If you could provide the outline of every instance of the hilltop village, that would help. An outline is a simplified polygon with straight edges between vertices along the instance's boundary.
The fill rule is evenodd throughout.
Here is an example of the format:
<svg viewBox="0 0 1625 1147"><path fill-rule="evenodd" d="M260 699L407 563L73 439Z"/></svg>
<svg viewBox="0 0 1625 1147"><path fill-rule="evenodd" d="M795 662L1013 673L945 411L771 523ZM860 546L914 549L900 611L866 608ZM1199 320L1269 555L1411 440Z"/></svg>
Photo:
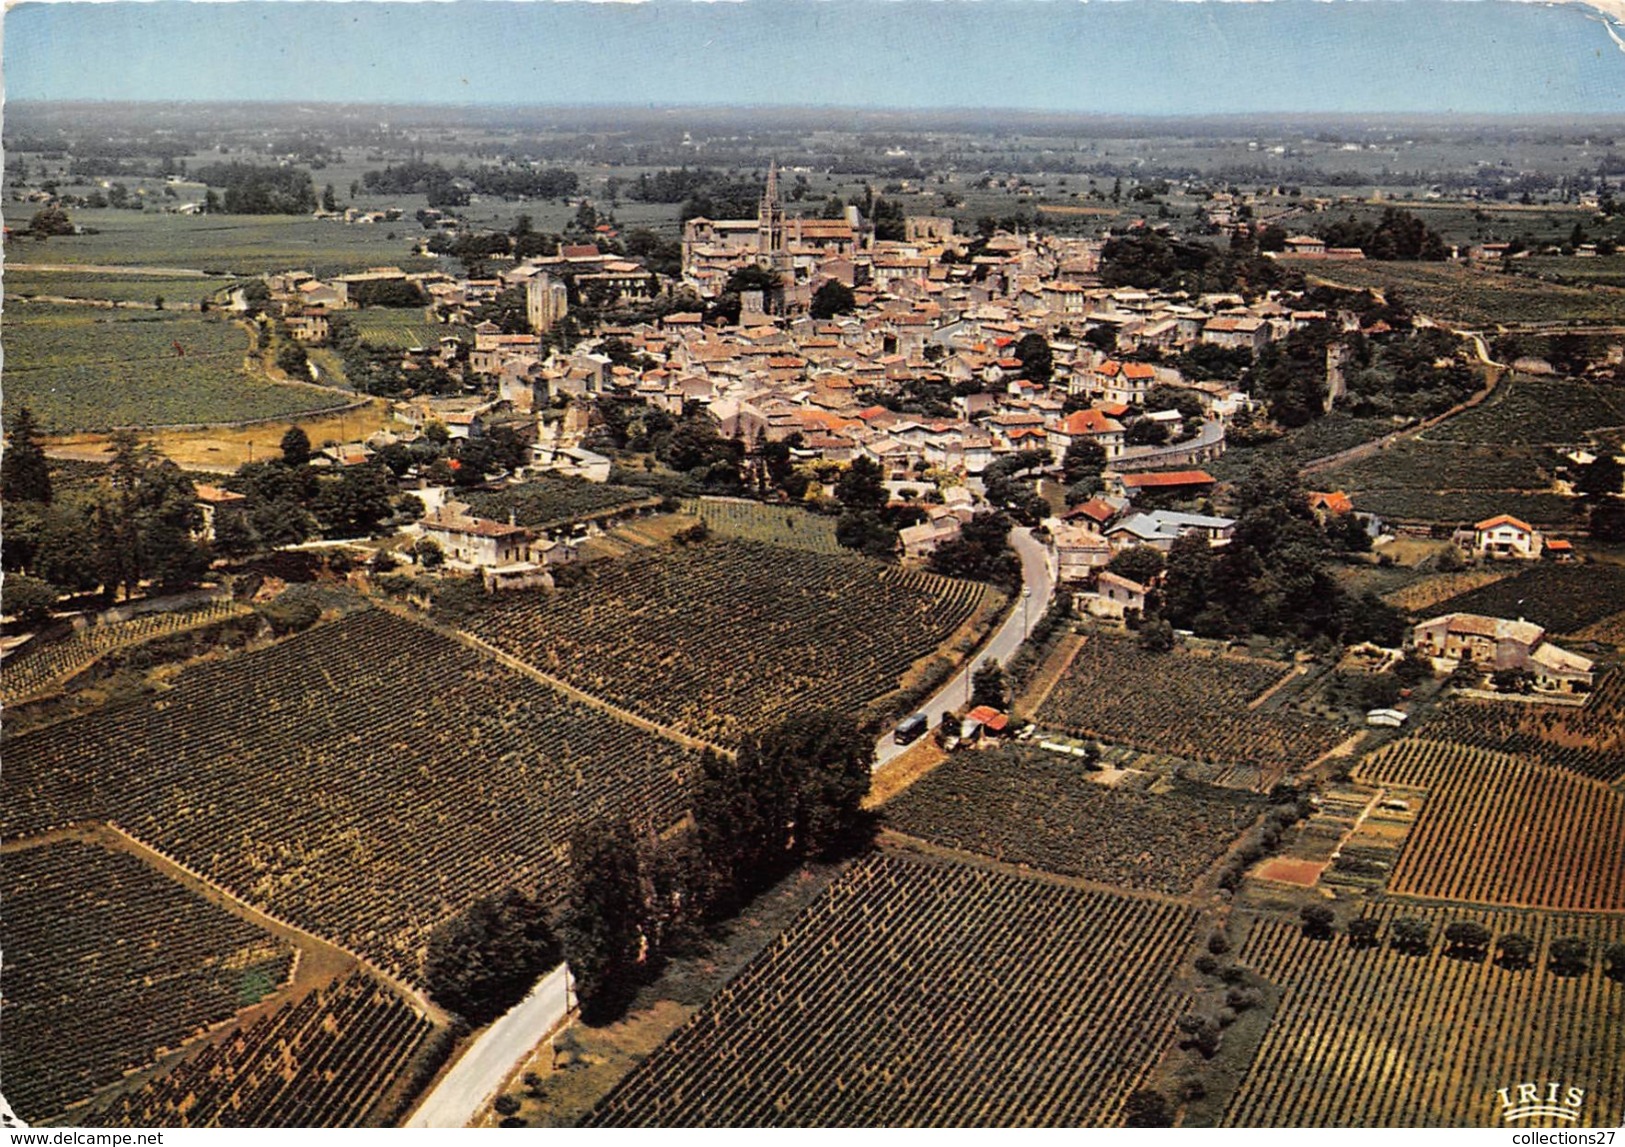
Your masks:
<svg viewBox="0 0 1625 1147"><path fill-rule="evenodd" d="M1102 286L1097 272L1104 240L1018 232L965 237L944 217L906 217L898 239L877 239L875 223L850 206L833 218L786 218L772 170L755 219L689 219L683 230L680 280L665 280L636 259L581 241L514 262L489 279L380 269L323 280L297 271L269 276L268 310L300 344L325 344L346 311L393 288L421 293L434 320L470 333L402 350L397 366L407 377L433 372L450 396L407 399L396 406L402 429L329 449L340 464L360 462L430 426L454 439L478 438L500 428L526 447L513 471L608 479L611 461L591 448L605 436L603 407L645 408L671 420L696 419L757 466L766 455L829 480L857 459L875 466L892 501L914 505L918 520L898 531L895 548L905 559L924 560L984 506L988 476L1065 477L1066 505L1034 514L1049 524L1063 578L1085 578L1125 546L1167 547L1191 530L1222 543L1233 523L1220 515L1169 510L1173 502L1207 504L1216 480L1202 467L1224 455L1228 435L1265 421L1264 404L1213 374L1234 376L1268 345L1304 331L1388 333L1381 318L1366 328L1353 310L1326 310L1300 290L1200 294ZM553 335L572 320L572 298L588 298L597 323L578 340ZM1286 247L1325 257L1360 258L1359 250L1326 252L1321 241L1291 236ZM1328 405L1341 396L1338 347L1324 358ZM495 299L523 295L503 324L479 316ZM663 300L659 317L622 325L614 316ZM1189 378L1179 363L1192 360L1219 367ZM806 479L790 486L797 501L808 498ZM515 565L504 548L488 564Z"/></svg>

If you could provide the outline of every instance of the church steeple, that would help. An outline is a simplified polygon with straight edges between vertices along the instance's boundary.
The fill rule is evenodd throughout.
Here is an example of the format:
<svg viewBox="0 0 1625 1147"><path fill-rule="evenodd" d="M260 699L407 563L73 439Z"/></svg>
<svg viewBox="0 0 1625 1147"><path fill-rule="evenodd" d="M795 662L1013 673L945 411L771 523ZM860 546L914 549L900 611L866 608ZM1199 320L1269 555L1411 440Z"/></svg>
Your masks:
<svg viewBox="0 0 1625 1147"><path fill-rule="evenodd" d="M785 250L783 209L779 197L776 161L771 161L766 184L758 215L758 253L771 260Z"/></svg>

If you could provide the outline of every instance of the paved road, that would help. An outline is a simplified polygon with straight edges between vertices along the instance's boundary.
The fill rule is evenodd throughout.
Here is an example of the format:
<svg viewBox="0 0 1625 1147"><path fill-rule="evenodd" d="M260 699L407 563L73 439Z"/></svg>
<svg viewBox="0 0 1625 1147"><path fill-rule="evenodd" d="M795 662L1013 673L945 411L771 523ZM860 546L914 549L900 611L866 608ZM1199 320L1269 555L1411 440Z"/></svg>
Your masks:
<svg viewBox="0 0 1625 1147"><path fill-rule="evenodd" d="M422 1102L405 1126L414 1128L461 1128L467 1126L482 1106L493 1099L505 1080L568 1012L570 998L568 965L562 965L538 982L526 998L492 1024L465 1052Z"/></svg>
<svg viewBox="0 0 1625 1147"><path fill-rule="evenodd" d="M1024 600L1019 596L1008 618L975 659L966 662L958 673L917 710L927 713L930 726L934 731L944 713L951 710L962 711L967 705L971 676L976 666L989 657L1005 663L1025 639L1025 628L1030 623L1036 623L1050 603L1054 585L1045 547L1033 539L1028 528L1019 527L1011 531L1011 541L1022 561L1024 586L1031 594ZM905 750L906 746L896 745L892 729L887 729L876 743L875 766L877 770Z"/></svg>

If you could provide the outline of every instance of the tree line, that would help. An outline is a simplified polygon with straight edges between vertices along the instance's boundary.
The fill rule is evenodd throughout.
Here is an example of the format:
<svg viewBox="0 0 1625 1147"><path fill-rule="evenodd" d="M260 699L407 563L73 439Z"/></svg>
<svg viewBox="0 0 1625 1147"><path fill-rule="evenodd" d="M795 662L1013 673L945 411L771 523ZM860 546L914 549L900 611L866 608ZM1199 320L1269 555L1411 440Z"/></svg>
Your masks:
<svg viewBox="0 0 1625 1147"><path fill-rule="evenodd" d="M317 198L310 171L300 168L234 162L207 165L197 168L193 177L211 188L224 188L224 201L214 200L227 214L308 214L316 210Z"/></svg>
<svg viewBox="0 0 1625 1147"><path fill-rule="evenodd" d="M573 171L555 168L505 167L459 164L451 168L433 162L411 160L364 172L361 183L370 194L425 194L431 207L468 206L471 194L498 196L505 199L533 198L556 199L576 194L579 188L579 178Z"/></svg>

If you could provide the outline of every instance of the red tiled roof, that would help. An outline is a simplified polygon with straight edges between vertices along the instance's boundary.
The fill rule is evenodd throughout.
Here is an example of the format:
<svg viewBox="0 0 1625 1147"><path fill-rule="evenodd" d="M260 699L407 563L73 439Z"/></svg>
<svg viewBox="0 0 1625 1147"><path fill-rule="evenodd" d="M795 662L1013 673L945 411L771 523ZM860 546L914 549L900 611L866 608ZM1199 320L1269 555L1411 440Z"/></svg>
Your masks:
<svg viewBox="0 0 1625 1147"><path fill-rule="evenodd" d="M1060 422L1058 429L1067 435L1095 434L1120 431L1124 428L1113 419L1106 416L1102 411L1095 409L1086 409L1073 412Z"/></svg>
<svg viewBox="0 0 1625 1147"><path fill-rule="evenodd" d="M1081 517L1102 523L1108 520L1114 515L1115 511L1111 505L1097 498L1081 503L1066 512L1062 518L1069 519Z"/></svg>
<svg viewBox="0 0 1625 1147"><path fill-rule="evenodd" d="M1122 481L1125 487L1133 489L1174 487L1188 485L1210 485L1215 483L1216 479L1204 471L1196 470L1132 474L1124 475Z"/></svg>
<svg viewBox="0 0 1625 1147"><path fill-rule="evenodd" d="M1307 497L1311 508L1324 508L1335 515L1342 515L1353 511L1353 502L1343 490L1334 492L1310 492Z"/></svg>
<svg viewBox="0 0 1625 1147"><path fill-rule="evenodd" d="M1008 723L1008 716L988 706L983 705L971 709L966 715L968 719L979 723L984 727L996 732L1004 730Z"/></svg>
<svg viewBox="0 0 1625 1147"><path fill-rule="evenodd" d="M1532 533L1534 528L1529 524L1508 514L1502 514L1476 523L1474 528L1479 531L1491 529L1501 525L1511 525L1525 532Z"/></svg>

